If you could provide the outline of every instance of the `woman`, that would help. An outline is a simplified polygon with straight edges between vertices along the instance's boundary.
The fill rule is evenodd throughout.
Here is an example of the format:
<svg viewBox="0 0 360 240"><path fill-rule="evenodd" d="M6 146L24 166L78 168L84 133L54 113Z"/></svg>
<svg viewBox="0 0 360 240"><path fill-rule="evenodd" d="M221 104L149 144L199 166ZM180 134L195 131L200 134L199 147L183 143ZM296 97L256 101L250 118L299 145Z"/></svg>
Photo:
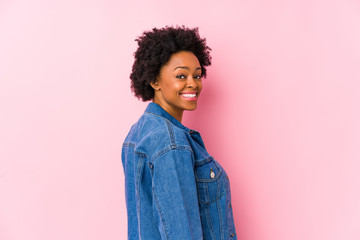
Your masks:
<svg viewBox="0 0 360 240"><path fill-rule="evenodd" d="M167 27L146 32L136 40L139 46L134 55L135 59L131 75L131 87L136 96L144 101L153 100L148 105L144 113L131 128L123 144L122 153L122 160L125 176L125 187L128 218L128 239L156 240L161 239L184 240L197 239L237 239L232 212L229 180L224 170L206 150L199 132L186 127L181 123L184 110L195 110L202 87L202 77L206 76L206 67L211 64L210 49L206 44L205 39L199 38L198 29L191 29L184 27Z"/></svg>

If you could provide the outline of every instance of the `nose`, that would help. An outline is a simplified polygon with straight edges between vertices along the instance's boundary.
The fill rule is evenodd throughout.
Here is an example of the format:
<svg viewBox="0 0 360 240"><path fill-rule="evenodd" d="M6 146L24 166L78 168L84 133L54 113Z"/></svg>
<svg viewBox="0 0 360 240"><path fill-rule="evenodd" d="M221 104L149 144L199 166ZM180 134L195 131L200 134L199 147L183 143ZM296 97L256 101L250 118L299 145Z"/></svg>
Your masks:
<svg viewBox="0 0 360 240"><path fill-rule="evenodd" d="M187 85L188 87L197 88L198 85L193 77L194 76L189 76L187 80Z"/></svg>

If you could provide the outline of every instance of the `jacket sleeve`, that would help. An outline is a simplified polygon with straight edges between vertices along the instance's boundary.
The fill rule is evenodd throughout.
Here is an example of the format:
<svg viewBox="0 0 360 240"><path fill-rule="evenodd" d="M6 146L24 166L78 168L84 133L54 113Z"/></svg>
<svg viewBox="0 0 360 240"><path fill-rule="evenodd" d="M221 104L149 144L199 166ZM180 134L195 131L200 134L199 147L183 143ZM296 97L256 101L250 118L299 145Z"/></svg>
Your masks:
<svg viewBox="0 0 360 240"><path fill-rule="evenodd" d="M161 234L162 239L181 240L185 239L190 240L194 239L198 240L203 239L196 185L192 156L192 152L185 150L172 149L158 157L152 161L152 169L153 203L153 211L156 223Z"/></svg>

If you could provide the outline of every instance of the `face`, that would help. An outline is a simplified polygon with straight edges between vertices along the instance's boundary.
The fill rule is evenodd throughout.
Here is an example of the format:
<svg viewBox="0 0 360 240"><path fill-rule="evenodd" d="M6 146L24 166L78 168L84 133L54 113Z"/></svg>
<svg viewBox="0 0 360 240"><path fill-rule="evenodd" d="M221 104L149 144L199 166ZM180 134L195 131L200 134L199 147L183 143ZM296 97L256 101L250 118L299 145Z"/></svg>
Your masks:
<svg viewBox="0 0 360 240"><path fill-rule="evenodd" d="M173 54L169 60L160 70L159 76L157 78L156 82L151 84L155 91L154 100L152 100L176 118L180 115L181 117L184 110L195 110L197 106L197 100L202 89L201 68L200 64L196 56L192 52L184 51Z"/></svg>

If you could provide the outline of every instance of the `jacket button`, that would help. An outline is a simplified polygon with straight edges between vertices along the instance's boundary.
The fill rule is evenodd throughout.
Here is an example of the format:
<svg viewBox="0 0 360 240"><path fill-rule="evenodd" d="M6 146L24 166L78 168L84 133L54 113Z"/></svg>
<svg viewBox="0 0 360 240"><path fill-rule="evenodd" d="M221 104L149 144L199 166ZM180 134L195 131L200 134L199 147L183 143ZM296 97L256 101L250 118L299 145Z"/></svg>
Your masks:
<svg viewBox="0 0 360 240"><path fill-rule="evenodd" d="M236 235L233 233L232 232L231 237L234 237Z"/></svg>
<svg viewBox="0 0 360 240"><path fill-rule="evenodd" d="M229 206L230 210L232 207L230 203Z"/></svg>
<svg viewBox="0 0 360 240"><path fill-rule="evenodd" d="M226 175L226 179L229 179L228 175L227 177Z"/></svg>
<svg viewBox="0 0 360 240"><path fill-rule="evenodd" d="M215 174L211 168L210 177L213 178L215 177Z"/></svg>

